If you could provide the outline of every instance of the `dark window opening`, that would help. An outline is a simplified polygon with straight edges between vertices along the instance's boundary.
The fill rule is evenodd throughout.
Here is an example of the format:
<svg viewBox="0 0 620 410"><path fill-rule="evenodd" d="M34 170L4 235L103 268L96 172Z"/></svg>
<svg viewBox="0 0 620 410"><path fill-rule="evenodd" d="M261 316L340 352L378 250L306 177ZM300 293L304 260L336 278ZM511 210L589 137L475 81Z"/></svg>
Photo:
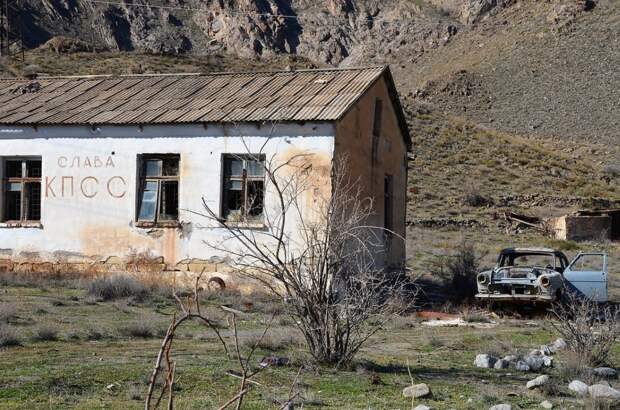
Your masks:
<svg viewBox="0 0 620 410"><path fill-rule="evenodd" d="M382 115L383 111L382 104L382 100L377 98L375 101L374 114L372 134L372 157L373 161L377 161L378 159L379 144L382 126Z"/></svg>
<svg viewBox="0 0 620 410"><path fill-rule="evenodd" d="M142 155L140 158L140 191L138 209L138 222L169 222L178 220L179 192L179 169L180 155Z"/></svg>
<svg viewBox="0 0 620 410"><path fill-rule="evenodd" d="M40 159L24 159L14 160L5 160L4 179L4 211L3 220L7 222L38 222L41 218L41 187L42 163Z"/></svg>
<svg viewBox="0 0 620 410"><path fill-rule="evenodd" d="M384 182L384 227L388 236L393 230L393 177L390 175L385 175Z"/></svg>
<svg viewBox="0 0 620 410"><path fill-rule="evenodd" d="M224 161L222 215L226 220L237 222L261 222L263 217L264 209L264 177L265 173L264 156L252 155L225 155Z"/></svg>

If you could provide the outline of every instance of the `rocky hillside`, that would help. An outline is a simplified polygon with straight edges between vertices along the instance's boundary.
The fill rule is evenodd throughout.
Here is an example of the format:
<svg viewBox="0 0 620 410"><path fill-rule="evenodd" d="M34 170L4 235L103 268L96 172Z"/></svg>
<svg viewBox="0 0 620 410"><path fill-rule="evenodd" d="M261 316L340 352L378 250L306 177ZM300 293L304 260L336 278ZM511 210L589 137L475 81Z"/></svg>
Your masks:
<svg viewBox="0 0 620 410"><path fill-rule="evenodd" d="M620 177L620 100L617 93L620 88L620 2L614 0L165 0L16 0L28 51L25 65L34 63L48 74L73 74L245 70L268 68L391 64L413 133L415 150L410 183L411 220L491 221L492 214L508 207L542 213L579 207L595 201L620 198L616 185ZM6 60L0 71L17 76L25 64ZM463 198L475 191L488 200L483 206L469 206Z"/></svg>

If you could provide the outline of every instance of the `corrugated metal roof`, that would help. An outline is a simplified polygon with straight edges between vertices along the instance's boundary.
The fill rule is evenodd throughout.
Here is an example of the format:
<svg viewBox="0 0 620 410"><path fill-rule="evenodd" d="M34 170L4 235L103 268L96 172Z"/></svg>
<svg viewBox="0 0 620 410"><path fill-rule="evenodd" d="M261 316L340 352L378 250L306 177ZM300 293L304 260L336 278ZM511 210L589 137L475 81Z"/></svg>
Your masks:
<svg viewBox="0 0 620 410"><path fill-rule="evenodd" d="M340 119L379 77L385 76L403 135L409 145L410 139L402 110L389 68L385 67L307 70L271 72L196 74L173 74L125 76L50 77L30 81L19 79L0 79L0 125L81 125L104 124L115 125L156 123L160 124L208 122L333 121Z"/></svg>
<svg viewBox="0 0 620 410"><path fill-rule="evenodd" d="M10 125L111 124L216 122L327 120L337 120L387 68L383 67L362 68L246 73L224 73L200 75L179 75L105 76L43 78L31 81L13 79L0 80L0 124ZM348 98L339 98L341 92L346 93Z"/></svg>

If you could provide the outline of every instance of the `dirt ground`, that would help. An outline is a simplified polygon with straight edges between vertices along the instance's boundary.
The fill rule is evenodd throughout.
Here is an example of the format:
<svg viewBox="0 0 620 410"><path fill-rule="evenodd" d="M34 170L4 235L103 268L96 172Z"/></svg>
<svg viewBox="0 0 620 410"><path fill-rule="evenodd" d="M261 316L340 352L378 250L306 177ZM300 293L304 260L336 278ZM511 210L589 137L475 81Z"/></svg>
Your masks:
<svg viewBox="0 0 620 410"><path fill-rule="evenodd" d="M545 398L560 408L595 408L568 395L568 377L563 369L563 353L557 354L555 367L549 370L555 388L543 392L526 389L525 383L539 374L517 372L513 369L499 370L480 369L473 366L474 357L480 353L503 355L527 352L558 337L544 318L521 320L494 317L473 310L464 312L467 327L428 327L422 318L414 316L401 317L393 321L368 342L351 367L339 370L312 365L294 325L278 306L263 298L221 292L204 300L209 313L219 323L223 335L230 343L231 331L227 328L226 315L218 306L223 304L245 312L239 323L242 354L247 354L271 316L275 318L252 363L256 367L263 356L274 355L291 359L288 366L268 368L258 375L243 407L250 409L277 409L291 391L299 394L296 408L370 409L407 409L423 403L435 409L485 409L496 403L510 403L517 409L535 409ZM142 408L147 382L163 334L177 306L164 289L140 299L133 297L105 301L87 294L88 283L44 281L29 283L3 281L0 291L0 333L10 329L19 345L0 348L0 408L5 409L43 409ZM181 329L174 343L173 358L177 365L176 404L178 409L216 409L236 394L239 380L225 373L238 367L235 361L228 360L213 333L193 321ZM403 397L402 390L412 382L429 384L433 397L411 401ZM620 361L620 345L613 353L614 363Z"/></svg>

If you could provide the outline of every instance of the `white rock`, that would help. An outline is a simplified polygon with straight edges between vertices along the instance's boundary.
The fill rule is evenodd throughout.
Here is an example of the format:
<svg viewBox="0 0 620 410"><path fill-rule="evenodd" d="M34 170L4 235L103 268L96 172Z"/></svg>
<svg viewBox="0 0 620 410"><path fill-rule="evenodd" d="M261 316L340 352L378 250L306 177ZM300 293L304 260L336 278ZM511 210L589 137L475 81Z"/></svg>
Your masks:
<svg viewBox="0 0 620 410"><path fill-rule="evenodd" d="M551 409L553 408L553 404L550 401L546 400L541 403L540 404L541 407L545 409Z"/></svg>
<svg viewBox="0 0 620 410"><path fill-rule="evenodd" d="M576 395L580 396L584 396L588 394L588 385L578 380L574 380L568 385L568 389L575 393Z"/></svg>
<svg viewBox="0 0 620 410"><path fill-rule="evenodd" d="M550 351L553 353L557 351L565 349L567 346L566 342L561 338L557 338L549 347Z"/></svg>
<svg viewBox="0 0 620 410"><path fill-rule="evenodd" d="M530 351L529 356L542 356L543 354L544 353L540 350L536 349Z"/></svg>
<svg viewBox="0 0 620 410"><path fill-rule="evenodd" d="M431 389L424 383L420 383L422 384L418 384L406 387L403 390L403 397L420 398L425 397L431 394Z"/></svg>
<svg viewBox="0 0 620 410"><path fill-rule="evenodd" d="M617 390L609 386L602 384L596 384L589 387L588 390L591 397L595 399L610 399L616 401L620 400L620 391Z"/></svg>
<svg viewBox="0 0 620 410"><path fill-rule="evenodd" d="M525 357L524 360L527 364L529 367L531 371L537 371L541 369L544 365L544 361L542 357L540 356L530 356L532 355Z"/></svg>
<svg viewBox="0 0 620 410"><path fill-rule="evenodd" d="M600 367L592 369L592 372L595 376L603 378L617 378L617 372L615 369L608 367Z"/></svg>
<svg viewBox="0 0 620 410"><path fill-rule="evenodd" d="M425 405L420 405L416 406L413 410L432 410L431 408Z"/></svg>
<svg viewBox="0 0 620 410"><path fill-rule="evenodd" d="M510 404L497 404L499 405L495 405L489 408L489 410L512 410L512 408Z"/></svg>
<svg viewBox="0 0 620 410"><path fill-rule="evenodd" d="M486 354L478 354L475 359L473 364L477 367L482 368L493 368L494 365L497 360L496 358Z"/></svg>
<svg viewBox="0 0 620 410"><path fill-rule="evenodd" d="M551 378L547 375L543 375L539 376L534 379L527 382L526 387L529 389L533 389L544 385L548 383L550 379Z"/></svg>
<svg viewBox="0 0 620 410"><path fill-rule="evenodd" d="M530 367L529 366L526 362L519 360L515 365L515 369L519 371L530 371Z"/></svg>
<svg viewBox="0 0 620 410"><path fill-rule="evenodd" d="M553 357L551 356L544 356L543 359L543 365L546 367L551 367L553 364Z"/></svg>
<svg viewBox="0 0 620 410"><path fill-rule="evenodd" d="M511 363L517 362L519 359L520 358L516 355L508 355L503 358L503 360L504 360Z"/></svg>
<svg viewBox="0 0 620 410"><path fill-rule="evenodd" d="M541 345L540 350L539 350L542 354L546 356L550 356L552 353L549 347L550 346L545 345Z"/></svg>
<svg viewBox="0 0 620 410"><path fill-rule="evenodd" d="M494 365L494 369L504 369L509 367L510 364L511 363L503 359L500 359L496 361Z"/></svg>

